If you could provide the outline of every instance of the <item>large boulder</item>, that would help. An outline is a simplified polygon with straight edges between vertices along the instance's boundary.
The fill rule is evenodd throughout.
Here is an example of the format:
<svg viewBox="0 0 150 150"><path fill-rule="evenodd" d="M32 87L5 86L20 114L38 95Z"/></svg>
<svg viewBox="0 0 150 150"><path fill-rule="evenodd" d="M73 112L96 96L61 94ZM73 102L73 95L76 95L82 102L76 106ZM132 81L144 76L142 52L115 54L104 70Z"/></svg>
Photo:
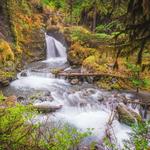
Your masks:
<svg viewBox="0 0 150 150"><path fill-rule="evenodd" d="M119 116L119 121L124 123L128 125L132 125L134 123L138 121L141 121L142 119L140 115L136 112L133 110L129 108L124 104L123 103L119 103L117 107L117 111Z"/></svg>
<svg viewBox="0 0 150 150"><path fill-rule="evenodd" d="M47 113L54 112L62 108L62 105L57 105L53 104L50 102L44 102L40 103L37 103L33 104L33 107L39 111L44 112L42 113Z"/></svg>

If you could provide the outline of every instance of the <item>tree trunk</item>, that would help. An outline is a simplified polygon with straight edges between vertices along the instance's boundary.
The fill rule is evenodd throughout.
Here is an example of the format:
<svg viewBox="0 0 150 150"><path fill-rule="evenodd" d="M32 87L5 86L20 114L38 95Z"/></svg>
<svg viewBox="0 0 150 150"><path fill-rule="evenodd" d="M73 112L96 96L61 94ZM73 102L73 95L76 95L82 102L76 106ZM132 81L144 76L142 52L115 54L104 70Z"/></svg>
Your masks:
<svg viewBox="0 0 150 150"><path fill-rule="evenodd" d="M138 55L137 60L137 64L140 65L142 64L142 60L144 48L146 41L144 39L141 44L141 45Z"/></svg>
<svg viewBox="0 0 150 150"><path fill-rule="evenodd" d="M94 4L94 8L93 17L93 24L92 31L95 32L96 26L97 13L97 11L96 4Z"/></svg>

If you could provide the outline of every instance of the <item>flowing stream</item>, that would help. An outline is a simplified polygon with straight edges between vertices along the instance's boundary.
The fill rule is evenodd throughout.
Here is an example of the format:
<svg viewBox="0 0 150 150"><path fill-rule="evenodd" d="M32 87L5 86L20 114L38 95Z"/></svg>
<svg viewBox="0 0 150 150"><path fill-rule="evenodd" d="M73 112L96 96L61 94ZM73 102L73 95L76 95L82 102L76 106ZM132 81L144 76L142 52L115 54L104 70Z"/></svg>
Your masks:
<svg viewBox="0 0 150 150"><path fill-rule="evenodd" d="M50 105L61 106L61 109L57 110L56 112L40 115L36 119L42 122L47 120L51 121L52 120L56 122L65 122L75 127L81 131L87 131L88 128L93 128L93 137L99 141L104 137L106 128L111 114L111 110L115 107L116 101L119 97L124 96L132 96L125 93L121 93L111 92L99 89L87 83L84 83L80 85L71 85L67 80L55 78L51 70L58 68L67 68L67 59L66 48L58 41L52 37L46 35L47 51L47 58L45 61L39 62L34 63L28 66L26 70L22 72L18 74L18 79L12 82L9 88L14 92L18 95L16 96L27 97L31 99L35 99L31 102L35 105L43 105L47 106ZM128 132L130 132L130 128L123 124L119 123L119 121L115 119L112 124L113 130L110 132L114 132L119 145L122 145L122 141L129 138ZM32 96L44 92L45 92L44 99L37 98ZM23 72L26 73L22 76Z"/></svg>

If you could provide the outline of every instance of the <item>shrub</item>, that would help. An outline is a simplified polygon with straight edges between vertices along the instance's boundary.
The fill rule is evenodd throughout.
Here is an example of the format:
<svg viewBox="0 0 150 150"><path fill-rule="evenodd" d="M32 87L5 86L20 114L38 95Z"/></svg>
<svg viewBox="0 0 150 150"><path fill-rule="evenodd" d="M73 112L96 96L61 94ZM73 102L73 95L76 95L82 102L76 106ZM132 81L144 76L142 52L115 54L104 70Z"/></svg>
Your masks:
<svg viewBox="0 0 150 150"><path fill-rule="evenodd" d="M15 106L8 106L4 105L5 103L5 97L4 97L1 92L0 97L0 139L1 143L0 148L2 150L33 150L31 149L37 150L41 149L42 150L67 150L75 147L79 144L82 139L91 134L90 130L89 132L82 133L76 129L67 125L61 125L61 128L55 127L49 127L50 125L48 121L44 123L39 123L34 121L34 117L38 115L38 113L34 110L33 110L31 106L23 106L19 104Z"/></svg>
<svg viewBox="0 0 150 150"><path fill-rule="evenodd" d="M104 140L105 145L107 148L108 149L110 148L114 150L148 150L150 148L149 146L150 136L149 138L150 130L150 121L145 121L147 122L142 122L134 124L132 127L132 132L130 134L130 139L125 141L124 140L124 144L122 148L118 147L119 146L115 144L117 143L112 143L109 138L105 137Z"/></svg>
<svg viewBox="0 0 150 150"><path fill-rule="evenodd" d="M9 43L4 40L1 39L0 42L0 61L3 62L7 61L8 60L14 60L14 54L9 44Z"/></svg>

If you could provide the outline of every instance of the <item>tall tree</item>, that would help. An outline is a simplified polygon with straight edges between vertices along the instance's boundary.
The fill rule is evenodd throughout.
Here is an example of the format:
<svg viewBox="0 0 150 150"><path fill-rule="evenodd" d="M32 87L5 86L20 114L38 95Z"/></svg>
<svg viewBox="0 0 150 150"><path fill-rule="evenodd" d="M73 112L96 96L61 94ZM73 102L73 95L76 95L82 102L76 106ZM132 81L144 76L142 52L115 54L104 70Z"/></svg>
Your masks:
<svg viewBox="0 0 150 150"><path fill-rule="evenodd" d="M142 58L145 46L149 41L150 43L150 0L129 0L128 3L128 7L127 11L124 15L125 25L126 27L124 32L126 32L129 36L129 40L130 44L132 47L132 49L137 49L138 51L137 60L137 64L140 65L142 64ZM112 0L114 7L121 4L121 3L125 1L126 0Z"/></svg>

